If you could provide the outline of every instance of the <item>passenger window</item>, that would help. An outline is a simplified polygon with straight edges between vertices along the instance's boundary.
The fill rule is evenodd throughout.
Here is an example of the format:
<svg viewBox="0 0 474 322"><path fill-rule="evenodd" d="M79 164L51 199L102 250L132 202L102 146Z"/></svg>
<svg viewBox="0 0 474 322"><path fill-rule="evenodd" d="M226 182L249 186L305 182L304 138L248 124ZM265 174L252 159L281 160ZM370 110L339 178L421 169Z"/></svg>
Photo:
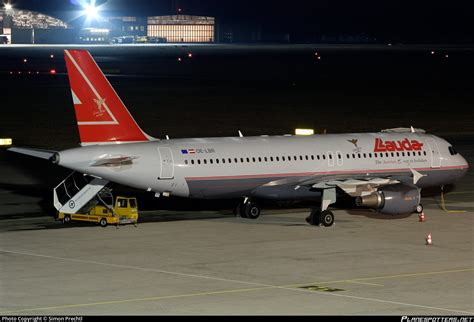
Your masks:
<svg viewBox="0 0 474 322"><path fill-rule="evenodd" d="M366 158L366 153L363 153L363 158Z"/></svg>
<svg viewBox="0 0 474 322"><path fill-rule="evenodd" d="M238 159L236 158L234 158L234 162L237 163L238 163Z"/></svg>
<svg viewBox="0 0 474 322"><path fill-rule="evenodd" d="M394 153L392 152L391 151L391 156L394 157Z"/></svg>
<svg viewBox="0 0 474 322"><path fill-rule="evenodd" d="M396 152L397 157L401 156L399 154L399 152Z"/></svg>
<svg viewBox="0 0 474 322"><path fill-rule="evenodd" d="M228 158L228 163L232 163L232 159L230 158Z"/></svg>
<svg viewBox="0 0 474 322"><path fill-rule="evenodd" d="M285 156L282 156L282 161L285 161Z"/></svg>
<svg viewBox="0 0 474 322"><path fill-rule="evenodd" d="M324 153L322 156L323 160L326 160L326 155Z"/></svg>
<svg viewBox="0 0 474 322"><path fill-rule="evenodd" d="M320 160L320 155L317 155L317 160Z"/></svg>
<svg viewBox="0 0 474 322"><path fill-rule="evenodd" d="M244 163L244 158L240 158L241 163Z"/></svg>
<svg viewBox="0 0 474 322"><path fill-rule="evenodd" d="M264 157L264 161L267 162L267 157Z"/></svg>
<svg viewBox="0 0 474 322"><path fill-rule="evenodd" d="M361 158L361 154L359 152L358 156L359 160Z"/></svg>
<svg viewBox="0 0 474 322"><path fill-rule="evenodd" d="M213 159L210 159L210 164L213 164Z"/></svg>
<svg viewBox="0 0 474 322"><path fill-rule="evenodd" d="M270 161L273 162L273 157L270 157Z"/></svg>
<svg viewBox="0 0 474 322"><path fill-rule="evenodd" d="M294 156L294 160L296 161L297 160L297 156Z"/></svg>
<svg viewBox="0 0 474 322"><path fill-rule="evenodd" d="M301 156L299 156L300 160L303 160L303 156L299 155Z"/></svg>
<svg viewBox="0 0 474 322"><path fill-rule="evenodd" d="M256 158L254 156L252 159L253 162L256 162Z"/></svg>
<svg viewBox="0 0 474 322"><path fill-rule="evenodd" d="M216 159L216 163L219 164L219 159Z"/></svg>
<svg viewBox="0 0 474 322"><path fill-rule="evenodd" d="M349 159L350 157L350 155L348 154L346 154L346 158Z"/></svg>
<svg viewBox="0 0 474 322"><path fill-rule="evenodd" d="M386 157L389 157L389 155L387 151L385 154Z"/></svg>
<svg viewBox="0 0 474 322"><path fill-rule="evenodd" d="M226 164L225 163L225 158L222 158L222 163Z"/></svg>
<svg viewBox="0 0 474 322"><path fill-rule="evenodd" d="M276 160L277 161L279 161L279 157L277 155Z"/></svg>
<svg viewBox="0 0 474 322"><path fill-rule="evenodd" d="M311 160L314 160L314 155L311 155Z"/></svg>
<svg viewBox="0 0 474 322"><path fill-rule="evenodd" d="M191 160L191 164L195 165L193 164L195 163L194 160Z"/></svg>
<svg viewBox="0 0 474 322"><path fill-rule="evenodd" d="M205 159L203 160L204 164L207 164L207 159Z"/></svg>
<svg viewBox="0 0 474 322"><path fill-rule="evenodd" d="M426 157L427 153L426 150L425 152L424 150L423 153Z"/></svg>
<svg viewBox="0 0 474 322"><path fill-rule="evenodd" d="M262 162L262 158L260 157L258 157L258 162Z"/></svg>
<svg viewBox="0 0 474 322"><path fill-rule="evenodd" d="M186 160L184 161L187 166L188 164L188 160Z"/></svg>
<svg viewBox="0 0 474 322"><path fill-rule="evenodd" d="M201 164L201 160L199 158L197 161L198 164Z"/></svg>
<svg viewBox="0 0 474 322"><path fill-rule="evenodd" d="M305 157L306 160L309 160L309 158L307 154Z"/></svg>
<svg viewBox="0 0 474 322"><path fill-rule="evenodd" d="M402 155L403 158L405 155L405 153L404 152L401 153Z"/></svg>
<svg viewBox="0 0 474 322"><path fill-rule="evenodd" d="M371 153L368 154L370 159L371 157L372 159L372 154Z"/></svg>

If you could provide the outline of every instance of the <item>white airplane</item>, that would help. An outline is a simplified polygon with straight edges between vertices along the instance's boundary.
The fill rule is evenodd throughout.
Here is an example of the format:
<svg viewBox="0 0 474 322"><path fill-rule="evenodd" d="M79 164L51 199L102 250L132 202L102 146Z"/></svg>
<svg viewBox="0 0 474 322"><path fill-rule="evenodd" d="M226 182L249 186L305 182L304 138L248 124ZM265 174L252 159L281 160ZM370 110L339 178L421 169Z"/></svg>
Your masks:
<svg viewBox="0 0 474 322"><path fill-rule="evenodd" d="M452 145L443 139L413 128L397 128L375 133L363 133L331 134L307 136L273 136L173 139L160 140L151 137L142 131L88 52L84 50L65 50L65 57L82 147L57 152L14 147L9 150L48 159L54 163L81 173L90 178L88 189L96 193L110 181L136 188L155 192L157 196L175 196L195 198L243 198L239 211L241 216L254 219L260 216L259 199L289 200L313 198L321 201L320 206L312 210L307 220L312 225L331 226L334 222L334 214L327 208L334 204L340 195L348 195L355 199L357 206L375 209L384 214L408 214L424 210L420 202L420 188L449 184L462 177L468 171L468 164ZM68 206L75 211L86 202L79 203L78 195L86 193L68 194L59 202L55 191L55 202L59 208ZM80 186L77 190L86 191Z"/></svg>

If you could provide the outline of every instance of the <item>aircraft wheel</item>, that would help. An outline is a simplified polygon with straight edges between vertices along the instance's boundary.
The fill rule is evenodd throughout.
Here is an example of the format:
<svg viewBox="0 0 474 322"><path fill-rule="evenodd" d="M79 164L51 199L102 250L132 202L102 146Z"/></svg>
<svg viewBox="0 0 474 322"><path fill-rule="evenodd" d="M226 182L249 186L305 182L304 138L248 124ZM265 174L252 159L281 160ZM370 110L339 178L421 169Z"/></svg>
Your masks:
<svg viewBox="0 0 474 322"><path fill-rule="evenodd" d="M319 209L312 209L310 214L309 217L306 218L306 221L311 225L313 225L318 226L320 222L320 213Z"/></svg>
<svg viewBox="0 0 474 322"><path fill-rule="evenodd" d="M422 204L418 204L415 210L417 213L422 213L424 208L423 209L423 205Z"/></svg>
<svg viewBox="0 0 474 322"><path fill-rule="evenodd" d="M244 206L244 210L246 217L246 218L253 219L257 219L260 215L260 208L256 205L258 204L249 202Z"/></svg>
<svg viewBox="0 0 474 322"><path fill-rule="evenodd" d="M324 210L326 211L321 212L320 217L320 222L323 226L328 227L332 226L334 223L334 217L333 213L329 210Z"/></svg>
<svg viewBox="0 0 474 322"><path fill-rule="evenodd" d="M244 204L243 203L239 203L236 208L235 213L236 211L236 216L240 216L242 218L247 218L247 215L245 211L246 208Z"/></svg>
<svg viewBox="0 0 474 322"><path fill-rule="evenodd" d="M70 215L65 215L65 217L63 219L63 223L65 224L69 224L71 222L71 218Z"/></svg>
<svg viewBox="0 0 474 322"><path fill-rule="evenodd" d="M99 222L99 225L102 227L106 227L107 225L107 220L105 218L101 218Z"/></svg>

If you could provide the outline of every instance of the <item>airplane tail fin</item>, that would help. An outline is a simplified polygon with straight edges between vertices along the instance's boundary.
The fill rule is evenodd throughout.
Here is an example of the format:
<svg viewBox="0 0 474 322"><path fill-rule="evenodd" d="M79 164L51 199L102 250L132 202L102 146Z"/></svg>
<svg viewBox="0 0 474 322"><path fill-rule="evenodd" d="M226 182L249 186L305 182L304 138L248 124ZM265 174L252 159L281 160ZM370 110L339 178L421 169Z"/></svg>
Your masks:
<svg viewBox="0 0 474 322"><path fill-rule="evenodd" d="M90 54L87 50L64 50L65 58L80 137L81 145L141 142L149 141L154 139L143 132L140 128L127 109Z"/></svg>

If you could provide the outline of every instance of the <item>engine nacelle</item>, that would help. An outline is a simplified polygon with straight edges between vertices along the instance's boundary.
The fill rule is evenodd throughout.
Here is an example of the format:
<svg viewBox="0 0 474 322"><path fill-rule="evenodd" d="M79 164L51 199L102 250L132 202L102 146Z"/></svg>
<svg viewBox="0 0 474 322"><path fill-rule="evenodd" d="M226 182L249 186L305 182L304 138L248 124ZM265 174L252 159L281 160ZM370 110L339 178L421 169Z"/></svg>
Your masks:
<svg viewBox="0 0 474 322"><path fill-rule="evenodd" d="M384 187L369 195L355 198L357 206L366 207L376 209L382 213L394 215L401 214L410 214L416 211L416 208L419 204L421 199L420 195L420 191L417 187L404 184L397 184Z"/></svg>

